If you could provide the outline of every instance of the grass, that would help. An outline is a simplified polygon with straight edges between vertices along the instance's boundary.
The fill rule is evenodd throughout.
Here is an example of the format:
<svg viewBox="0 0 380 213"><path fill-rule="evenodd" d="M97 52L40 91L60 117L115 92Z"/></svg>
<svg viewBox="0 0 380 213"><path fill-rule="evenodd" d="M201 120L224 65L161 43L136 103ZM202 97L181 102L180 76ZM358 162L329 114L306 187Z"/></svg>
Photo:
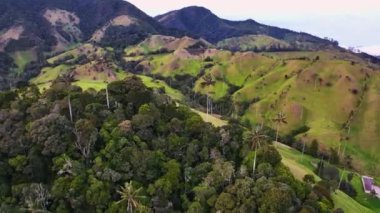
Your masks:
<svg viewBox="0 0 380 213"><path fill-rule="evenodd" d="M183 94L179 91L175 89L172 88L166 84L166 82L160 80L156 80L150 77L142 75L138 75L138 76L143 82L147 87L152 88L163 88L165 89L165 93L171 97L175 100L180 101L182 101L184 98Z"/></svg>
<svg viewBox="0 0 380 213"><path fill-rule="evenodd" d="M359 212L380 212L380 200L372 197L364 192L362 188L361 178L359 174L355 174L351 183L354 187L358 194L354 199L339 190L332 194L335 205L335 208L342 208L346 212L350 212L354 213ZM301 180L305 174L311 174L315 176L317 181L321 179L313 172L316 164L319 160L307 155L302 155L302 153L294 149L283 144L276 143L276 147L283 159L282 161L284 165L288 166L291 171L297 179ZM343 174L347 175L348 171Z"/></svg>
<svg viewBox="0 0 380 213"><path fill-rule="evenodd" d="M374 176L380 176L380 157L376 154L380 152L380 143L375 139L380 138L380 115L379 110L380 98L378 94L380 82L379 73L369 70L367 62L349 54L333 51L305 52L283 52L271 53L233 52L218 50L207 54L212 60L206 63L202 61L203 57L189 56L181 56L182 53L174 53L144 56L142 64L147 67L146 71L166 77L173 77L186 74L198 77L192 89L199 93L206 94L210 92L213 99L217 100L228 95L232 95L233 102L237 107L242 103L247 103L248 105L240 119L247 120L252 124L259 123L263 120L268 126L273 126L271 120L277 112L282 111L287 115L288 123L282 127L280 133L284 135L302 126L311 127L303 139L309 143L314 140L318 141L323 149L328 150L329 147L337 148L340 144L340 138L344 131L342 127L349 117L352 111L358 111L353 121L350 136L351 140L347 147L347 153L353 156L355 167L363 173L368 173ZM211 73L216 81L216 85L205 88L200 87L202 80L199 74L205 64L213 65L203 71ZM352 89L363 90L363 82L367 75L370 75L370 80L363 103L358 108L359 96L352 93ZM231 84L239 88L236 92L229 94ZM258 43L268 43L270 40L260 39ZM319 60L313 61L318 56ZM357 63L352 64L351 60Z"/></svg>
<svg viewBox="0 0 380 213"><path fill-rule="evenodd" d="M36 54L34 50L27 50L25 51L18 51L14 53L11 54L11 55L14 60L14 61L18 68L17 69L17 74L21 74L24 70L27 64L31 62L36 60Z"/></svg>
<svg viewBox="0 0 380 213"><path fill-rule="evenodd" d="M195 112L201 116L204 121L210 123L216 127L219 127L224 126L228 124L228 122L219 118L214 115L207 114L198 110L194 109L191 110L194 112Z"/></svg>
<svg viewBox="0 0 380 213"><path fill-rule="evenodd" d="M271 125L271 120L277 112L282 111L287 115L288 124L283 126L280 133L285 134L299 127L306 125L310 127L305 140L309 143L314 139L318 140L323 148L338 147L341 134L343 133L342 127L349 117L351 112L357 110L360 95L355 95L349 91L355 88L362 92L364 73L362 66L355 66L348 62L343 60L332 59L314 62L310 60L293 60L281 62L281 54L277 54L277 64L271 67L266 62L267 71L257 69L247 76L241 89L233 94L233 99L235 104L250 102L258 97L259 101L251 104L245 112L241 119L256 123L261 122L262 118ZM355 167L362 172L368 172L375 176L380 174L380 158L377 154L380 150L380 144L376 139L380 137L380 115L378 106L380 102L378 93L380 82L379 78L372 76L363 103L360 107L352 125L351 140L348 146L348 153L354 157ZM227 80L236 84L242 82L242 78L249 66L240 67L240 77L231 77L227 75ZM320 54L320 58L329 58L328 54L324 55Z"/></svg>
<svg viewBox="0 0 380 213"><path fill-rule="evenodd" d="M201 78L196 81L194 89L193 88L194 91L204 95L209 94L210 97L214 100L218 100L224 97L228 94L229 85L222 81L216 81L214 85L211 85L206 87L202 87L200 83L205 82Z"/></svg>
<svg viewBox="0 0 380 213"><path fill-rule="evenodd" d="M107 85L104 81L85 80L80 80L73 83L73 85L75 85L81 87L83 90L94 89L97 91L100 91L101 89L105 89Z"/></svg>
<svg viewBox="0 0 380 213"><path fill-rule="evenodd" d="M350 197L341 191L339 190L332 194L332 196L335 206L335 208L339 208L343 209L345 213L370 213L375 212L359 204Z"/></svg>
<svg viewBox="0 0 380 213"><path fill-rule="evenodd" d="M380 212L380 200L377 198L375 198L365 193L363 190L361 178L360 176L356 174L353 178L351 182L358 193L357 197L355 198L358 202L367 207L375 211L376 212Z"/></svg>
<svg viewBox="0 0 380 213"><path fill-rule="evenodd" d="M197 76L199 73L202 67L202 63L199 59L193 58L181 57L176 55L175 56L173 52L169 54L164 54L152 56L152 60L149 60L148 64L149 63L151 67L151 72L155 74L159 74L163 76L168 77L170 76L173 77L177 75L183 75L187 74L193 76Z"/></svg>
<svg viewBox="0 0 380 213"><path fill-rule="evenodd" d="M60 74L66 71L70 68L70 66L64 65L58 65L60 66L52 67L47 67L42 69L40 75L30 80L30 82L38 85L39 84L47 83L52 81L56 79Z"/></svg>
<svg viewBox="0 0 380 213"><path fill-rule="evenodd" d="M60 66L52 67L46 67L42 69L40 74L36 77L31 79L29 83L34 84L38 86L41 91L50 87L51 83L63 72L67 71L70 67L71 66L63 65L58 65Z"/></svg>

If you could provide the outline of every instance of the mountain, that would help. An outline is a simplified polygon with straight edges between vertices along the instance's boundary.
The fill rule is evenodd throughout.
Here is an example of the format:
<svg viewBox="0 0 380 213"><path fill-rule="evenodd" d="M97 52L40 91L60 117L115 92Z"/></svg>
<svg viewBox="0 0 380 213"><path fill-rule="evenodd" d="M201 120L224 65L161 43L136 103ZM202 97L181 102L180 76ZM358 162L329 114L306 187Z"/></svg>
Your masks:
<svg viewBox="0 0 380 213"><path fill-rule="evenodd" d="M156 20L166 27L184 31L196 36L201 37L212 43L216 43L225 39L234 37L238 37L246 35L266 35L289 43L294 47L302 49L315 49L324 48L328 46L336 46L336 43L331 41L319 38L306 33L300 33L285 29L264 25L253 20L237 21L231 21L220 18L207 9L202 7L197 7L193 6L174 11L155 17Z"/></svg>
<svg viewBox="0 0 380 213"><path fill-rule="evenodd" d="M18 79L27 79L39 72L38 66L43 63L44 55L52 55L66 50L70 47L79 43L89 41L106 46L119 47L123 47L140 42L150 34L165 34L165 29L155 20L128 2L119 0L16 0L12 1L4 0L0 0L0 52L4 52L0 55L0 73L2 73L0 80L0 89L8 86ZM2 62L12 59L12 66L2 66Z"/></svg>
<svg viewBox="0 0 380 213"><path fill-rule="evenodd" d="M3 33L0 38L0 50L13 51L37 46L42 47L44 51L56 50L61 51L70 44L80 41L85 41L89 39L99 42L106 40L109 35L109 31L116 31L112 28L129 27L131 31L142 30L146 33L157 33L162 32L161 26L153 19L128 2L117 0L101 1L103 0L16 0L12 1L2 0L0 2L1 13L0 22L0 28Z"/></svg>

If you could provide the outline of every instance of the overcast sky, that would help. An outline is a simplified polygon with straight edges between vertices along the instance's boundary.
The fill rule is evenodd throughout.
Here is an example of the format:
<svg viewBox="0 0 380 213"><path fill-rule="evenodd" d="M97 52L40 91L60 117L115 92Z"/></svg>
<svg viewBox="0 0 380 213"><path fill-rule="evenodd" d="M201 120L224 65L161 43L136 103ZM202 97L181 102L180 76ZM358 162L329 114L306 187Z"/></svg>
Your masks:
<svg viewBox="0 0 380 213"><path fill-rule="evenodd" d="M323 37L330 37L339 41L341 45L358 47L363 46L374 48L373 46L380 46L380 0L281 0L128 0L148 14L153 16L177 9L192 5L203 6L209 9L222 18L233 20L238 20L253 19L261 23L291 29L297 31L302 31Z"/></svg>

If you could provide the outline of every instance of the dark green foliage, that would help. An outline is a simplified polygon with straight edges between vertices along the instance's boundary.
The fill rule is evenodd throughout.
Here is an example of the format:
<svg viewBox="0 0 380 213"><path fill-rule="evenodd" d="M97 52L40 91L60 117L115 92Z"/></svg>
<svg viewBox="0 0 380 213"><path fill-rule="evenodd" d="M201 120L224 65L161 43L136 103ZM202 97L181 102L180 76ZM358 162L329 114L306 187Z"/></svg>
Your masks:
<svg viewBox="0 0 380 213"><path fill-rule="evenodd" d="M318 157L319 147L319 145L318 141L314 140L313 140L308 150L308 154L309 154L314 157Z"/></svg>
<svg viewBox="0 0 380 213"><path fill-rule="evenodd" d="M304 181L305 182L310 184L314 184L315 182L315 180L314 175L308 174L306 175L305 175L303 179Z"/></svg>
<svg viewBox="0 0 380 213"><path fill-rule="evenodd" d="M103 46L109 46L114 47L118 49L123 49L128 46L137 44L138 43L144 40L148 35L148 31L136 25L132 25L127 27L118 26L114 26L107 29L103 38L101 42Z"/></svg>
<svg viewBox="0 0 380 213"><path fill-rule="evenodd" d="M340 160L339 157L338 153L336 149L330 148L330 161L333 165L334 164L338 165Z"/></svg>
<svg viewBox="0 0 380 213"><path fill-rule="evenodd" d="M249 152L244 151L243 140L244 129L235 121L222 128L216 128L206 123L187 107L179 106L167 97L146 88L139 78L131 77L125 80L113 82L108 87L112 107L107 109L104 91L83 91L77 87L58 81L41 95L34 87L16 90L12 93L0 93L3 102L0 107L0 211L10 212L28 208L32 211L70 212L126 212L128 208L138 212L143 208L156 212L213 212L218 211L229 212L273 212L298 209L310 192L308 186L296 180L280 162L282 158L272 145L261 146L257 155L258 163L256 177L249 176L243 160L249 158ZM68 94L71 100L73 115L73 122L69 121ZM122 197L135 190L134 203ZM307 201L311 208L318 209L318 199Z"/></svg>
<svg viewBox="0 0 380 213"><path fill-rule="evenodd" d="M273 146L264 146L258 149L257 157L259 162L264 162L268 163L274 167L278 165L281 161L281 156Z"/></svg>
<svg viewBox="0 0 380 213"><path fill-rule="evenodd" d="M341 183L341 184L339 189L343 191L345 193L351 197L356 197L357 193L357 192L351 183L347 181L343 180Z"/></svg>

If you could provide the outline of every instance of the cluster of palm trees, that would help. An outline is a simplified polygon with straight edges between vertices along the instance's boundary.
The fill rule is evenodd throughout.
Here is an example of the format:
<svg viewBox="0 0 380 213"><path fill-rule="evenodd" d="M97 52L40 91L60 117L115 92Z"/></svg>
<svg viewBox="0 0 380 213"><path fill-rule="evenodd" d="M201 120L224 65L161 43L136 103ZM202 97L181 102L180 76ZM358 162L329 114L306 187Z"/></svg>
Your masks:
<svg viewBox="0 0 380 213"><path fill-rule="evenodd" d="M202 87L208 87L214 85L215 85L216 82L214 81L212 76L209 74L206 75L202 77L203 81L201 84ZM207 99L206 108L207 114L213 114L213 107L212 98L210 98L210 94L212 94L208 91L207 90L206 99Z"/></svg>
<svg viewBox="0 0 380 213"><path fill-rule="evenodd" d="M252 168L252 176L256 175L255 174L257 159L257 149L262 146L262 145L265 141L269 139L269 137L263 130L263 125L259 125L254 128L247 134L247 138L246 139L250 144L250 149L254 152L254 156ZM272 121L276 123L276 141L274 142L278 142L278 137L281 125L283 124L287 124L286 116L283 112L279 112L276 116Z"/></svg>

